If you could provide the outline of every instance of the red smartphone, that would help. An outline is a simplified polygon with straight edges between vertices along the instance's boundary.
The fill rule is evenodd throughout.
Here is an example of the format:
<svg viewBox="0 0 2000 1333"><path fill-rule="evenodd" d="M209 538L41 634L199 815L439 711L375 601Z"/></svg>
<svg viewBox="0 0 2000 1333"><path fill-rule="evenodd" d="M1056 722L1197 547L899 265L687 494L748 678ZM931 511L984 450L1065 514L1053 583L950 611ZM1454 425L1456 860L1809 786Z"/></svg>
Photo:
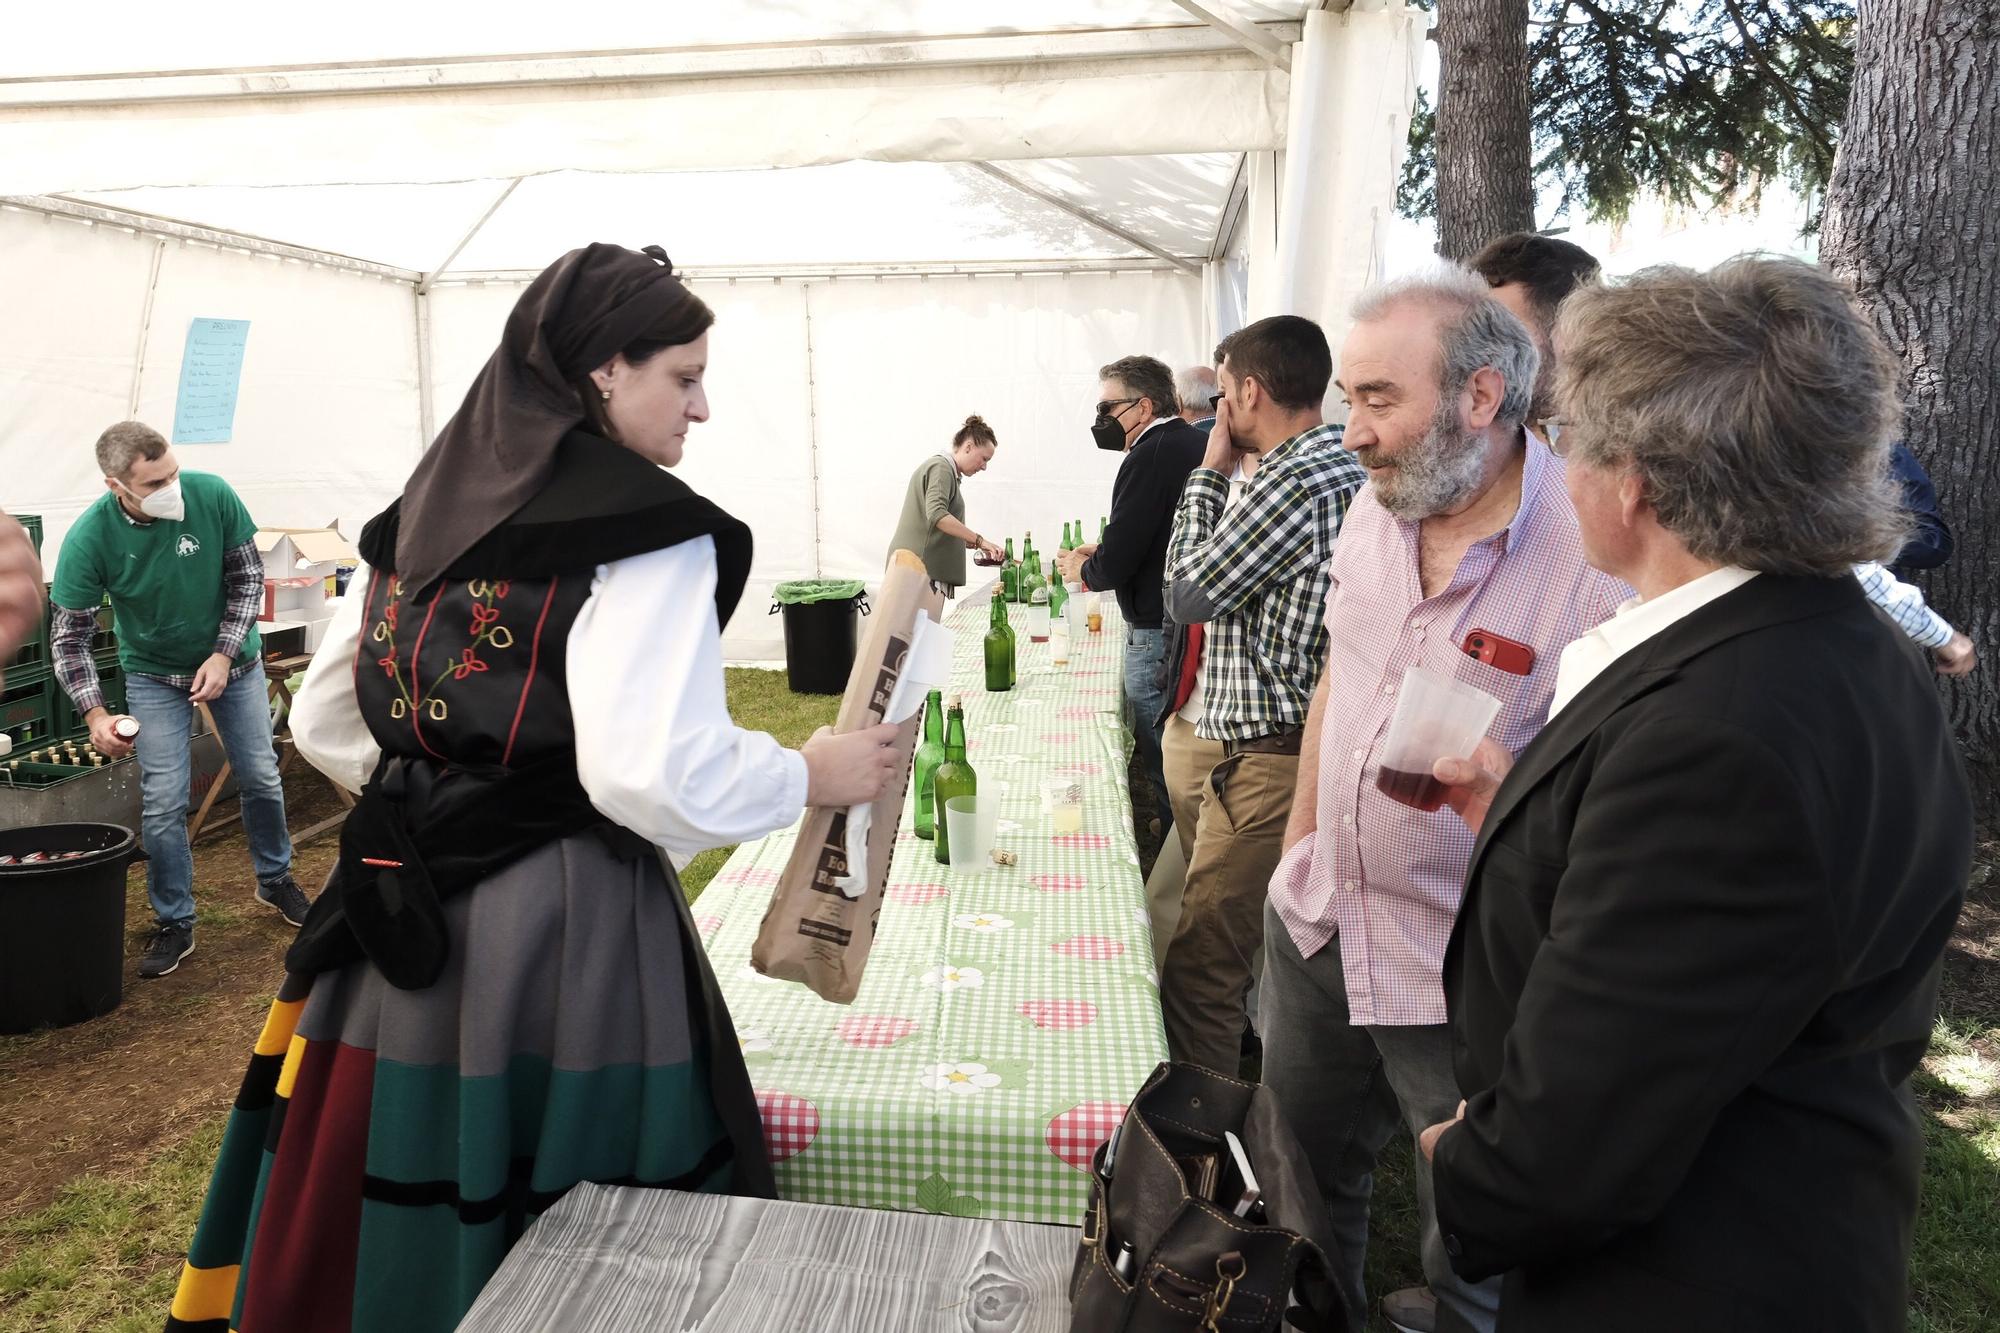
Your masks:
<svg viewBox="0 0 2000 1333"><path fill-rule="evenodd" d="M1507 673L1523 676L1530 675L1536 660L1535 652L1529 646L1487 630L1476 628L1467 635L1461 646L1463 652L1474 659Z"/></svg>

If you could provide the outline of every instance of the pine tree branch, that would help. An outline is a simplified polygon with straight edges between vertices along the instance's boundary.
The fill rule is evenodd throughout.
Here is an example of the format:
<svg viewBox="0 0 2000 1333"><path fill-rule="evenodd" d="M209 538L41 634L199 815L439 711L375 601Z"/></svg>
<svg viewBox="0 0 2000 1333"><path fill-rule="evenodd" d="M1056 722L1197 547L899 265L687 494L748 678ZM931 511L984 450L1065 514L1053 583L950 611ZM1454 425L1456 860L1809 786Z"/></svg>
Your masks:
<svg viewBox="0 0 2000 1333"><path fill-rule="evenodd" d="M1788 82L1770 63L1760 42L1753 36L1736 0L1721 0L1751 56L1771 85L1791 109L1814 143L1822 171L1829 171L1834 151L1822 125L1806 111Z"/></svg>

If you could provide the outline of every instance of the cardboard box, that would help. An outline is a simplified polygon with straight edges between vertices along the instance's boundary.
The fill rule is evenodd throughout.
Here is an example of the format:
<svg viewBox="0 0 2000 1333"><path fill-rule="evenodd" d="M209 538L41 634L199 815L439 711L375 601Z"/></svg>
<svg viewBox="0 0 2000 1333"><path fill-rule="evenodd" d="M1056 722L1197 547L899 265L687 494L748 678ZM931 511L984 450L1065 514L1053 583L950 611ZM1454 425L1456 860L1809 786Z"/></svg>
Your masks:
<svg viewBox="0 0 2000 1333"><path fill-rule="evenodd" d="M320 579L330 597L338 568L359 562L359 554L333 525L321 528L259 528L253 538L264 562L266 582L305 579Z"/></svg>

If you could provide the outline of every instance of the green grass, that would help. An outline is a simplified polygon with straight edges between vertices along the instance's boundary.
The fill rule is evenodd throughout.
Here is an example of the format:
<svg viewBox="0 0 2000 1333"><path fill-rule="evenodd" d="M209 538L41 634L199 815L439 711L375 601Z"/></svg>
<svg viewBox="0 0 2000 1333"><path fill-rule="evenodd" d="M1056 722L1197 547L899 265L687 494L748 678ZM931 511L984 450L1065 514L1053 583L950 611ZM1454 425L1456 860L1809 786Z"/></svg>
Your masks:
<svg viewBox="0 0 2000 1333"><path fill-rule="evenodd" d="M0 1250L13 1254L0 1268L0 1331L7 1333L157 1333L172 1299L180 1267L221 1137L224 1117L220 1116L156 1160L147 1171L131 1177L84 1176L62 1188L53 1204L0 1227Z"/></svg>

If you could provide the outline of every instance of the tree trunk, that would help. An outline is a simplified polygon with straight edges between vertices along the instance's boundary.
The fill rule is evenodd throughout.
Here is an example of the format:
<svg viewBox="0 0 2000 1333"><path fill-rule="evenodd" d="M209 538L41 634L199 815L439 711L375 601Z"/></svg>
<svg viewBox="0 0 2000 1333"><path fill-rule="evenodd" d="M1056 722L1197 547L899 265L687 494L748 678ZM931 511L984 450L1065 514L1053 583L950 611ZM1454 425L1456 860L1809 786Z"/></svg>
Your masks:
<svg viewBox="0 0 2000 1333"><path fill-rule="evenodd" d="M1535 228L1529 97L1530 74L1527 50L1528 0L1439 0L1439 20L1433 34L1440 47L1439 99L1436 122L1436 194L1441 254L1454 261L1468 258L1496 235Z"/></svg>
<svg viewBox="0 0 2000 1333"><path fill-rule="evenodd" d="M1993 521L2000 512L2000 213L1993 190L2000 179L2000 19L1993 0L1860 0L1854 85L1830 190L1821 253L1824 264L1850 278L1901 362L1905 439L1930 471L1957 541L1955 557L1923 580L1936 608L1975 641L1983 660L1970 678L1944 683L1944 701L1970 769L1979 816L1988 828L2000 827L2000 530Z"/></svg>

